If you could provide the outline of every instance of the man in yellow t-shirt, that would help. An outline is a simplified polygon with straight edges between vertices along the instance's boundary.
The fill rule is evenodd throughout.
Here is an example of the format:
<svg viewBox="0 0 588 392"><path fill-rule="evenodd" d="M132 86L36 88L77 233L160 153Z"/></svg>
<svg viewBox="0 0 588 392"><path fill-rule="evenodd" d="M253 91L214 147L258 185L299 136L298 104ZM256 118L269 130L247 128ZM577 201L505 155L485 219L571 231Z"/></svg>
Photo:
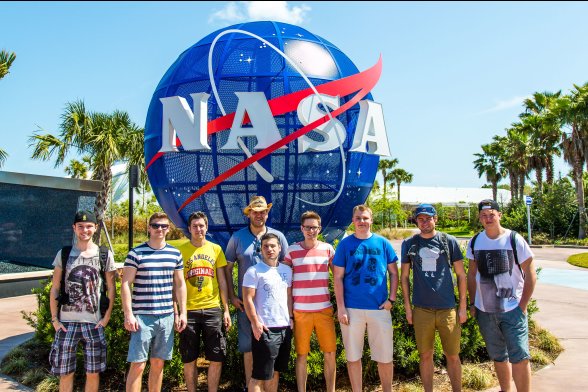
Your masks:
<svg viewBox="0 0 588 392"><path fill-rule="evenodd" d="M197 370L196 361L200 353L200 340L204 342L205 358L210 361L208 373L208 392L217 391L223 362L226 355L226 341L225 330L231 327L225 272L227 262L224 254L220 246L206 240L208 225L207 216L202 212L193 212L188 219L188 228L191 236L190 241L178 247L182 254L184 262L184 277L186 281L188 320L186 329L180 333L180 352L184 366L184 375L188 392L195 392L197 388ZM219 305L219 298L222 302L222 309Z"/></svg>

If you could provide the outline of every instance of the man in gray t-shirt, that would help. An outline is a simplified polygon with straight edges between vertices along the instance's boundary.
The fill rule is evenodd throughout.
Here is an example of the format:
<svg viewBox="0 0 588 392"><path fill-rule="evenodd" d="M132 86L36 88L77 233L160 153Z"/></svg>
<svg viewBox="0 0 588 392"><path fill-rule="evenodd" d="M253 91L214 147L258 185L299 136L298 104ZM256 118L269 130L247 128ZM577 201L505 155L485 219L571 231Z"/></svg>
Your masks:
<svg viewBox="0 0 588 392"><path fill-rule="evenodd" d="M49 358L52 373L60 378L60 390L73 390L77 346L81 340L85 353L86 391L98 391L99 383L99 373L106 369L106 343L104 330L110 319L115 296L115 267L112 253L108 252L102 272L99 247L91 240L97 229L97 221L95 215L88 211L78 211L74 218L73 230L76 238L75 246L71 250L64 266L62 260L62 253L65 249L60 250L55 257L50 298L50 304L52 323L56 331ZM103 316L100 311L100 301L103 275L105 276L109 306ZM66 286L61 291L62 279Z"/></svg>
<svg viewBox="0 0 588 392"><path fill-rule="evenodd" d="M243 306L242 295L242 284L245 273L250 266L263 262L261 250L261 243L260 238L267 233L273 233L279 238L280 248L279 260L283 260L288 246L287 240L281 232L266 226L267 218L273 203L268 204L263 196L253 196L248 206L244 208L243 212L249 219L249 225L233 234L230 239L225 252L227 264L227 284L230 301L237 310L238 340L238 350L244 354L245 382L245 388L249 384L252 368L251 339L251 327ZM235 262L238 263L238 294L234 293L233 270Z"/></svg>
<svg viewBox="0 0 588 392"><path fill-rule="evenodd" d="M436 231L437 214L435 208L429 204L419 204L413 214L420 233L402 242L401 257L401 281L407 321L414 326L416 340L420 358L420 374L425 392L433 392L433 362L435 331L439 332L444 353L447 360L447 370L453 390L461 390L461 364L459 356L461 331L461 324L467 320L466 297L467 282L463 262L463 256L456 239L452 236ZM456 305L452 267L456 274L459 294L459 304L457 312ZM412 306L410 295L410 272L412 268L413 274Z"/></svg>

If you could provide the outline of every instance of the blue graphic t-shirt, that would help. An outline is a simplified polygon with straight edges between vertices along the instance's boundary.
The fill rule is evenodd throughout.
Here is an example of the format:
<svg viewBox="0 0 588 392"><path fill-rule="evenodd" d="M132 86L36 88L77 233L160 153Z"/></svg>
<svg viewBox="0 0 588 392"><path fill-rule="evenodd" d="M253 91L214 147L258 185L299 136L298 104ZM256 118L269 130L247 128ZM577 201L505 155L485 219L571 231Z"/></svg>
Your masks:
<svg viewBox="0 0 588 392"><path fill-rule="evenodd" d="M434 237L426 239L417 235L402 242L401 257L401 263L410 263L413 271L413 283L412 302L414 306L439 309L450 309L456 306L451 266L456 261L464 259L457 240L452 236L447 234L447 244L449 248L450 255L446 254L441 238L441 234L437 232Z"/></svg>
<svg viewBox="0 0 588 392"><path fill-rule="evenodd" d="M349 308L372 310L377 310L381 304L385 302L388 297L387 276L388 264L395 263L398 258L388 239L373 233L369 239L359 239L353 235L344 238L337 247L333 261L334 266L346 268L343 280L345 306Z"/></svg>

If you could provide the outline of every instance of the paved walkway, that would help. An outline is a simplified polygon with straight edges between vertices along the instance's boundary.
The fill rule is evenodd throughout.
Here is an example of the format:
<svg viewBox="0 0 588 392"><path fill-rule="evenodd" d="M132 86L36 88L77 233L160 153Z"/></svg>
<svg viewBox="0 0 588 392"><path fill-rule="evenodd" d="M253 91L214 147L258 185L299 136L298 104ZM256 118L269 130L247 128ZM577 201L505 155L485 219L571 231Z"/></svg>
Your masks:
<svg viewBox="0 0 588 392"><path fill-rule="evenodd" d="M16 297L0 299L0 335L0 362L10 350L33 337L33 328L27 325L25 320L21 317L21 309L28 312L36 309L37 305L35 294ZM28 388L8 377L0 374L0 391L32 391L32 389Z"/></svg>

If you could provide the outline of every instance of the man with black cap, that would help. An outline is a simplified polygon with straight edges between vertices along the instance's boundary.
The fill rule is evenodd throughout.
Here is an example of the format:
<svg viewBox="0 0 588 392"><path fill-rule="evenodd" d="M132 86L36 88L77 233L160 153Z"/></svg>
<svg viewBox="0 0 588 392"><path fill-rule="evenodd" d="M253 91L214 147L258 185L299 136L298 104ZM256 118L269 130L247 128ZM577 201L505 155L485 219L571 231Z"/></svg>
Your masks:
<svg viewBox="0 0 588 392"><path fill-rule="evenodd" d="M279 231L266 226L268 215L273 203L267 203L263 196L253 196L248 206L243 209L243 214L249 218L249 225L233 234L228 243L225 254L227 263L226 274L229 297L232 304L238 311L238 350L244 354L245 386L246 390L251 377L253 362L251 348L252 331L250 322L245 312L243 302L242 289L243 277L249 267L263 261L261 250L261 237L267 233L274 233L279 238L280 246L279 261L283 261L288 244L284 235ZM234 293L233 274L234 262L238 262L238 294Z"/></svg>
<svg viewBox="0 0 588 392"><path fill-rule="evenodd" d="M51 322L56 331L50 354L51 373L60 378L60 391L73 391L76 366L76 354L78 343L82 341L85 361L86 379L85 391L99 391L99 373L106 369L106 344L104 330L109 321L115 296L115 270L113 254L105 250L100 251L99 247L93 243L92 238L97 229L97 221L94 213L87 211L78 211L74 217L73 230L75 238L73 247L65 247L57 253L53 263L54 269L50 298ZM108 306L104 313L101 312L101 298L104 294L108 297ZM102 293L103 280L106 284L106 293ZM102 253L105 260L101 260Z"/></svg>
<svg viewBox="0 0 588 392"><path fill-rule="evenodd" d="M484 230L471 239L467 249L467 257L469 258L468 285L470 313L476 317L490 357L493 361L502 392L511 390L511 374L518 392L531 391L531 373L529 357L527 306L533 293L537 277L533 262L533 253L523 237L508 229L503 228L500 223L501 217L500 207L495 200L485 199L478 204L479 218Z"/></svg>
<svg viewBox="0 0 588 392"><path fill-rule="evenodd" d="M435 331L439 332L443 349L447 362L447 372L454 392L461 390L461 364L459 356L461 332L461 324L467 320L466 297L466 276L463 264L463 256L457 240L452 236L436 231L437 214L435 208L430 204L420 204L415 209L413 215L420 232L402 242L401 255L401 281L407 321L414 326L416 342L420 358L420 374L425 392L432 392L434 367L433 360L435 336ZM459 304L457 312L452 267L456 275L459 295ZM413 275L412 306L410 296L410 271L412 267Z"/></svg>

